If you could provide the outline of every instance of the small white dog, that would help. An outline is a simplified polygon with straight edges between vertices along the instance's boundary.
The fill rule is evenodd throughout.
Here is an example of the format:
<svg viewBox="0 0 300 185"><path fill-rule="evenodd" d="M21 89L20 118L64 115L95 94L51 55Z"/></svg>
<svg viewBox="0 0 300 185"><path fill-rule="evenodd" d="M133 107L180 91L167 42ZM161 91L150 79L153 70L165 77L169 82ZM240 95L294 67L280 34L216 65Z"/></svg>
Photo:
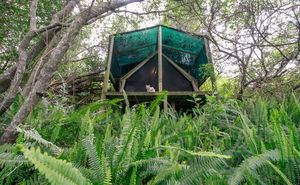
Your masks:
<svg viewBox="0 0 300 185"><path fill-rule="evenodd" d="M146 88L147 92L155 92L155 88L150 86L151 85L146 85Z"/></svg>

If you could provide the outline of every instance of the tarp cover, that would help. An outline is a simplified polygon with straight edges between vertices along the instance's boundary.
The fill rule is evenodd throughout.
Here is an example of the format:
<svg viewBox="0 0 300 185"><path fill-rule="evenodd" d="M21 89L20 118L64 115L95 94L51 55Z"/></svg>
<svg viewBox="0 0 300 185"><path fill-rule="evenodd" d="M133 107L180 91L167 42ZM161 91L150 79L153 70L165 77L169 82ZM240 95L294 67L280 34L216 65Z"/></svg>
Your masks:
<svg viewBox="0 0 300 185"><path fill-rule="evenodd" d="M158 30L158 26L119 34L114 36L114 41L112 57L111 71L115 88L119 89L119 79L126 74L137 65L155 52L157 51ZM162 29L162 52L197 80L199 85L203 83L207 77L205 74L205 68L203 64L207 64L208 62L205 49L205 43L202 37L193 35L185 32L161 25ZM167 75L173 76L170 74L163 74L164 78ZM162 70L166 72L174 70ZM164 66L170 66L165 64ZM147 76L147 73L143 74Z"/></svg>

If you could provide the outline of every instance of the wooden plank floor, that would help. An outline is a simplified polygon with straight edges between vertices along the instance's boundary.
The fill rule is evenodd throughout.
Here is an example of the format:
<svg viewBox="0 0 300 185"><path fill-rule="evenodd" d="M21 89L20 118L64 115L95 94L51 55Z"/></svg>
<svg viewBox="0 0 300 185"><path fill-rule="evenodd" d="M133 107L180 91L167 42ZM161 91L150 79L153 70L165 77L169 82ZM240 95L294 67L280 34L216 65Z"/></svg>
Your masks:
<svg viewBox="0 0 300 185"><path fill-rule="evenodd" d="M213 93L211 92L201 92L185 91L182 91L178 92L168 92L167 98L169 106L170 105L172 105L177 107L178 108L190 108L194 106L196 104L189 100L193 100L192 95L196 95L196 96L201 98L204 102L200 104L204 104L206 99L204 95L210 95ZM131 105L132 105L144 102L151 102L161 93L157 92L126 92L127 98ZM106 93L105 94L107 99L121 98L122 99L124 98L122 92L108 92Z"/></svg>
<svg viewBox="0 0 300 185"><path fill-rule="evenodd" d="M193 94L198 95L210 95L213 93L209 91L198 91L200 92L192 91L178 91L176 92L168 92L168 96L192 96ZM160 94L159 92L126 92L126 95L129 96L156 96ZM108 92L104 94L108 96L122 96L123 98L123 93L121 92Z"/></svg>

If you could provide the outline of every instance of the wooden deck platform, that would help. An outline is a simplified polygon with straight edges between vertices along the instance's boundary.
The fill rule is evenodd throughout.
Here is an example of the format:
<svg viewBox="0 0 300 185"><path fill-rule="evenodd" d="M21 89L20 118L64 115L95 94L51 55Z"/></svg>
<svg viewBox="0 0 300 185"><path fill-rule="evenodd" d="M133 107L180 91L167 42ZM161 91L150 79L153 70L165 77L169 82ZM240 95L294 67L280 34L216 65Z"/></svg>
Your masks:
<svg viewBox="0 0 300 185"><path fill-rule="evenodd" d="M212 92L207 92L199 91L201 92L191 91L181 91L179 92L168 92L167 99L168 106L176 107L176 109L179 108L184 108L184 109L193 107L195 104L188 100L193 100L192 95L195 95L203 100L203 103L205 103L205 95L212 95ZM132 105L144 102L151 102L161 93L157 92L126 92L127 98L131 105ZM105 95L106 99L123 98L123 93L121 92L106 92Z"/></svg>

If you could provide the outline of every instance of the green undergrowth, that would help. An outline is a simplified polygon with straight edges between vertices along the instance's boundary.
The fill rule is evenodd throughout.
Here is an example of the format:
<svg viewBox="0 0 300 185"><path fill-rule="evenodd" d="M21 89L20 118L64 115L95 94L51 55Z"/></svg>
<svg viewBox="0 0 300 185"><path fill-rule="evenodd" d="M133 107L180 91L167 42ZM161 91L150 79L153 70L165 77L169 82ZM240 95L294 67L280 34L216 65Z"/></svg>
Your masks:
<svg viewBox="0 0 300 185"><path fill-rule="evenodd" d="M228 98L218 103L214 97L207 97L208 101L205 105L196 107L187 113L175 111L171 109L165 112L161 110L159 105L163 99L163 95L151 104L141 104L121 109L118 104L119 100L106 101L102 103L96 102L80 108L47 102L41 103L29 116L24 126L18 128L19 136L15 145L0 145L0 184L122 184L126 185L157 184L212 184L300 184L300 106L295 94L291 95L280 100L258 97L241 102ZM10 115L7 115L3 122L9 122Z"/></svg>

